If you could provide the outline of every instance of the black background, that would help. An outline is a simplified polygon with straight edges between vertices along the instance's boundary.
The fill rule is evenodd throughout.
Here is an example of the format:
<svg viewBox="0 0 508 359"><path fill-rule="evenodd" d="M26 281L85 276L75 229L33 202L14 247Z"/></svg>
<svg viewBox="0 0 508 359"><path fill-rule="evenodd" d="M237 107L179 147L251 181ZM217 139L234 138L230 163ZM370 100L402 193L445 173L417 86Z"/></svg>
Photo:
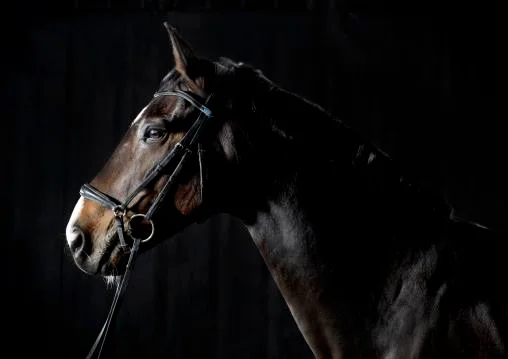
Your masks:
<svg viewBox="0 0 508 359"><path fill-rule="evenodd" d="M75 267L66 247L64 232L81 184L90 180L106 160L130 122L150 98L163 75L173 66L168 40L161 23L166 20L177 26L199 55L214 59L223 56L252 64L281 86L310 98L338 116L403 164L404 168L420 180L419 185L446 198L458 215L505 231L507 212L505 118L506 66L504 25L501 8L488 3L456 6L448 2L417 4L411 12L394 4L355 2L228 2L209 1L200 3L75 1L55 3L57 10L32 3L13 3L15 10L6 11L2 25L2 196L2 324L1 347L25 358L31 350L50 357L83 358L103 323L113 293L100 278L86 276ZM249 236L238 221L222 215L188 229L140 258L107 348L110 357L181 358L310 358L307 348Z"/></svg>

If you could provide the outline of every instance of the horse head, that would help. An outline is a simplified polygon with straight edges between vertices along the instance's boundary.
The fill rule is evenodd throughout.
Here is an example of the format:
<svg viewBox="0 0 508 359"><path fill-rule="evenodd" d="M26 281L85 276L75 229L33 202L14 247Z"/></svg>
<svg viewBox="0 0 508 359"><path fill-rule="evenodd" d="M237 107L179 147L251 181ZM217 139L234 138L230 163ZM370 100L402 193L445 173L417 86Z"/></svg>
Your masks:
<svg viewBox="0 0 508 359"><path fill-rule="evenodd" d="M162 80L153 98L131 123L124 136L103 168L81 191L82 196L76 204L66 229L67 240L77 266L86 273L106 275L121 274L125 268L133 233L143 239L139 250L145 251L193 223L205 220L216 213L242 211L240 198L245 196L245 189L240 192L241 176L247 176L245 162L249 152L249 139L245 128L249 127L256 112L252 102L253 93L260 90L253 85L248 87L249 79L261 75L258 71L225 59L215 62L198 57L190 46L172 26L165 24L170 38L175 66ZM249 131L251 138L255 131ZM255 189L249 195L254 197Z"/></svg>

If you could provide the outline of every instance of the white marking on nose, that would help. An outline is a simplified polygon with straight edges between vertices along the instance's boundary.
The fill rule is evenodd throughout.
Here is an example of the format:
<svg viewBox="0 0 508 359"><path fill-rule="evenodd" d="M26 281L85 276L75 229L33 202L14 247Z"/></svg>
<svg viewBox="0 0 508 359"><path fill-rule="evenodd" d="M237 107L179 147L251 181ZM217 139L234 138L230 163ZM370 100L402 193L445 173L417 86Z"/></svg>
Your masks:
<svg viewBox="0 0 508 359"><path fill-rule="evenodd" d="M66 229L66 236L68 244L71 245L70 241L76 237L73 235L74 231L73 227L76 223L79 217L84 206L84 198L80 197L75 206L68 222Z"/></svg>
<svg viewBox="0 0 508 359"><path fill-rule="evenodd" d="M130 126L134 125L134 124L142 118L146 109L147 109L148 105L144 107L132 122Z"/></svg>

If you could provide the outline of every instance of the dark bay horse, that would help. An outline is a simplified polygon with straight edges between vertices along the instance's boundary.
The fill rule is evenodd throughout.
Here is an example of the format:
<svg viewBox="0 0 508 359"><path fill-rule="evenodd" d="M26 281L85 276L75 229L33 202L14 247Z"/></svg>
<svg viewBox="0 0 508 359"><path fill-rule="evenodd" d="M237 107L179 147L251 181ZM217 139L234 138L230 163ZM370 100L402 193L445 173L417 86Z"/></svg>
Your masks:
<svg viewBox="0 0 508 359"><path fill-rule="evenodd" d="M187 42L170 26L166 24L171 41L175 66L163 79L154 97L133 121L109 161L83 191L67 225L67 240L77 266L86 273L117 277L123 273L133 245L143 237L138 249L143 252L195 222L200 222L217 213L228 213L242 220L263 257L301 332L316 358L505 358L508 334L505 237L481 226L454 218L448 206L411 185L393 160L317 105L279 87L252 67L226 59L213 62L196 56Z"/></svg>

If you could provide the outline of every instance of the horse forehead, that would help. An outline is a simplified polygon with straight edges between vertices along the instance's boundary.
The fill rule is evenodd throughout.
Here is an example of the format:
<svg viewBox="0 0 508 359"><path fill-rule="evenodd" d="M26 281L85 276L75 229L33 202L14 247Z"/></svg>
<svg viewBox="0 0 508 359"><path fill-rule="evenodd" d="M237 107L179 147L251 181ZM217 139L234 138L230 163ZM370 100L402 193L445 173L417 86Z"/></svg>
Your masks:
<svg viewBox="0 0 508 359"><path fill-rule="evenodd" d="M131 126L135 124L144 118L156 117L167 116L173 114L179 110L180 110L181 104L177 99L172 99L172 96L162 96L154 99L142 109L133 121L132 120Z"/></svg>
<svg viewBox="0 0 508 359"><path fill-rule="evenodd" d="M147 117L155 117L163 115L166 115L176 107L178 107L179 102L177 97L169 95L159 96L154 98L150 103L147 109L146 114Z"/></svg>
<svg viewBox="0 0 508 359"><path fill-rule="evenodd" d="M132 121L131 126L138 122L144 116L146 111L149 106L150 105L146 105L138 114L134 120Z"/></svg>

